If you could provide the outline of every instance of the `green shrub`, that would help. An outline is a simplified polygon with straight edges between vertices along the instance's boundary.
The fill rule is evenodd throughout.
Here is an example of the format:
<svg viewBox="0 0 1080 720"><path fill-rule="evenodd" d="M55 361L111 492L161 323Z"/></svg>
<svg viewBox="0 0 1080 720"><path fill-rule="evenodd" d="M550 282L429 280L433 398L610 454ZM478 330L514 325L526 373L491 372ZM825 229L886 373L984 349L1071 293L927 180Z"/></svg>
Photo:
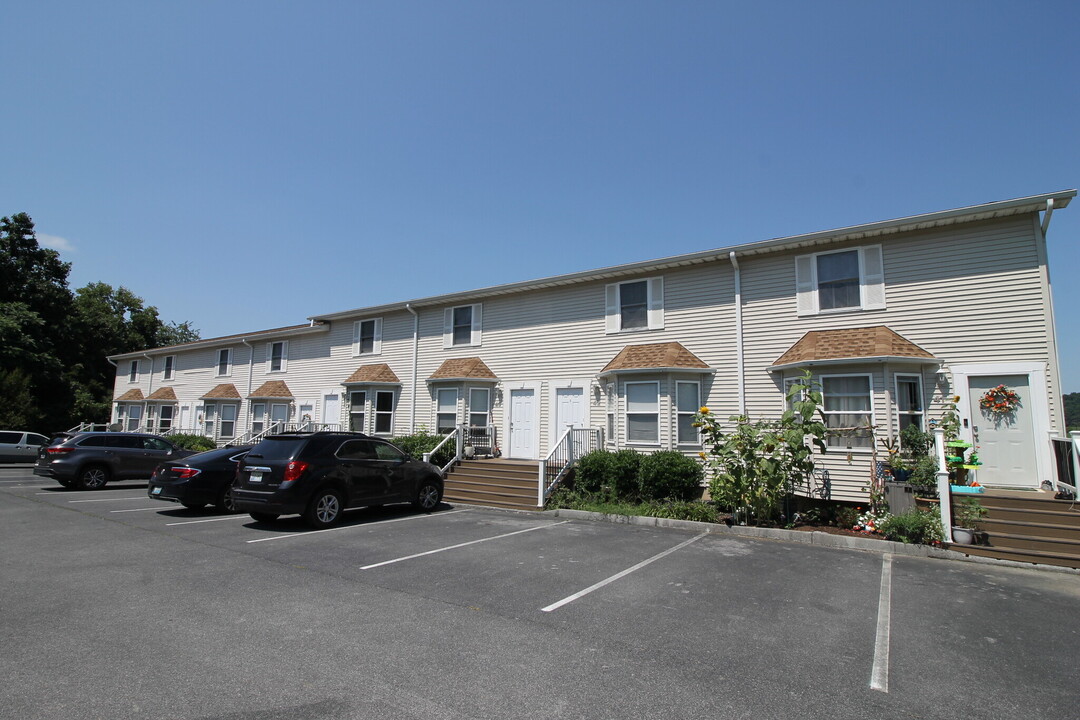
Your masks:
<svg viewBox="0 0 1080 720"><path fill-rule="evenodd" d="M583 493L599 493L603 487L609 484L609 478L613 472L614 453L604 450L597 450L588 453L579 458L574 470L573 485L576 490Z"/></svg>
<svg viewBox="0 0 1080 720"><path fill-rule="evenodd" d="M936 510L925 510L917 508L899 514L890 516L879 525L878 530L887 540L897 541L908 544L929 544L942 541L943 537L940 516Z"/></svg>
<svg viewBox="0 0 1080 720"><path fill-rule="evenodd" d="M435 435L422 430L413 434L392 438L391 442L411 456L417 459L422 459L424 454L433 450L436 445L443 440L443 436ZM449 463L454 456L457 448L453 440L445 445L432 457L431 462L441 467Z"/></svg>
<svg viewBox="0 0 1080 720"><path fill-rule="evenodd" d="M715 523L720 522L719 512L714 504L698 501L669 500L665 502L651 502L646 505L644 514L653 517Z"/></svg>
<svg viewBox="0 0 1080 720"><path fill-rule="evenodd" d="M669 500L688 501L700 496L703 476L703 468L699 462L676 451L662 451L640 457L639 463L638 484L641 500Z"/></svg>
<svg viewBox="0 0 1080 720"><path fill-rule="evenodd" d="M168 440L182 449L201 452L215 449L217 446L213 439L202 435L181 433L166 436Z"/></svg>
<svg viewBox="0 0 1080 720"><path fill-rule="evenodd" d="M639 474L643 455L632 449L623 449L613 453L610 474L607 483L607 487L614 497L621 499L636 499L639 492Z"/></svg>
<svg viewBox="0 0 1080 720"><path fill-rule="evenodd" d="M842 505L836 507L833 512L833 516L837 527L848 529L852 529L858 520L861 514L861 508L849 505Z"/></svg>

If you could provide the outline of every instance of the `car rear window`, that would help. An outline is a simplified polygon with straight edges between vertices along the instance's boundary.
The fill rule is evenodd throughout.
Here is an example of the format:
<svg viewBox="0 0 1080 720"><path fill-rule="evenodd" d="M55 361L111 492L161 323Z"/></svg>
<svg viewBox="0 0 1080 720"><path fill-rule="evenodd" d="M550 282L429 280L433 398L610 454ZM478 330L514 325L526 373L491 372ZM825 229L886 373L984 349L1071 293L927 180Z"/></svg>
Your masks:
<svg viewBox="0 0 1080 720"><path fill-rule="evenodd" d="M248 460L252 461L257 459L261 462L281 462L291 460L302 450L306 442L307 438L265 438L258 445L254 447L248 455Z"/></svg>

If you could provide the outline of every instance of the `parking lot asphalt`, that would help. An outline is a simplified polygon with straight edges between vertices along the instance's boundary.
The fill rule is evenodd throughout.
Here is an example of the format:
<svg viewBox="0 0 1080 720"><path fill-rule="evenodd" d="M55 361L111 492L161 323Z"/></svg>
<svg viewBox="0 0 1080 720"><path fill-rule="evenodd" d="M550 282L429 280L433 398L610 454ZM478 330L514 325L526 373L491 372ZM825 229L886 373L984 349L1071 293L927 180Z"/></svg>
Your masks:
<svg viewBox="0 0 1080 720"><path fill-rule="evenodd" d="M1080 579L1075 575L591 521L445 505L430 515L395 506L350 512L341 527L312 532L295 517L261 524L246 516L195 511L147 498L144 484L121 483L96 492L74 492L24 471L0 472L0 620L1 718L776 718L809 717L944 718L979 716L1003 718L1077 717Z"/></svg>

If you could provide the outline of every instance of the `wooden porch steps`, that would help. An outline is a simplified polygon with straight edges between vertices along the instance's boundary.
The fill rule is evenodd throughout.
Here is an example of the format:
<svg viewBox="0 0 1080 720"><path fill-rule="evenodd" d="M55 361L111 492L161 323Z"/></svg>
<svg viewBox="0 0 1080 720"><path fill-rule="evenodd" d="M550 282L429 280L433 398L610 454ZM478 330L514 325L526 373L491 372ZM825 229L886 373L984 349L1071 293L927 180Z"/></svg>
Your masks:
<svg viewBox="0 0 1080 720"><path fill-rule="evenodd" d="M445 501L521 510L537 511L538 481L538 468L535 462L492 459L464 460L448 471L444 486L444 497Z"/></svg>
<svg viewBox="0 0 1080 720"><path fill-rule="evenodd" d="M1080 568L1080 502L1054 499L1052 493L1037 491L1009 491L988 489L983 495L952 494L953 504L974 496L989 512L980 524L980 529L985 535L986 545L951 545L950 549L972 555L1075 568Z"/></svg>

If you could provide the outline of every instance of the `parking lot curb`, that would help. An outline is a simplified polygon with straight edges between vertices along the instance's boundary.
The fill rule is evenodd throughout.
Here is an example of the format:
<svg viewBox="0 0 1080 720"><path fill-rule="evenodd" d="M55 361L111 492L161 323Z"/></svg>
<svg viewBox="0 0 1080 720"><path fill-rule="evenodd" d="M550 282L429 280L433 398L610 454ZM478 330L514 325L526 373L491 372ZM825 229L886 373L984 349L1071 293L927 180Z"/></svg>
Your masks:
<svg viewBox="0 0 1080 720"><path fill-rule="evenodd" d="M907 544L876 538L838 535L817 531L802 531L772 528L764 528L641 516L632 516L564 509L554 509L542 513L556 517L649 527L666 528L722 535L800 543L823 547L967 562L1003 567L1008 567L1080 575L1080 570L1069 568L966 555L960 552L924 545Z"/></svg>

